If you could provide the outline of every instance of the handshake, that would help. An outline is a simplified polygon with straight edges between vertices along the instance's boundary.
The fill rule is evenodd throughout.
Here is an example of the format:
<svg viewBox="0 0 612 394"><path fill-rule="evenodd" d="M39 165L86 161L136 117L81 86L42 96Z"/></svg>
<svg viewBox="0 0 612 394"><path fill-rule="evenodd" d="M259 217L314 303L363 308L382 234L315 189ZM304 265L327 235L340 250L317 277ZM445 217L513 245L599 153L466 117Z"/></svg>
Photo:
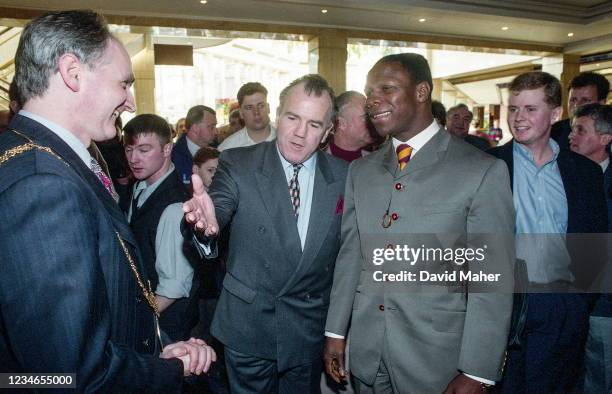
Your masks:
<svg viewBox="0 0 612 394"><path fill-rule="evenodd" d="M182 341L170 344L164 347L162 352L159 357L165 359L177 358L182 361L184 369L184 376L189 376L193 374L199 375L208 372L212 363L217 360L216 354L212 347L208 346L204 340L193 338L191 338L187 341Z"/></svg>

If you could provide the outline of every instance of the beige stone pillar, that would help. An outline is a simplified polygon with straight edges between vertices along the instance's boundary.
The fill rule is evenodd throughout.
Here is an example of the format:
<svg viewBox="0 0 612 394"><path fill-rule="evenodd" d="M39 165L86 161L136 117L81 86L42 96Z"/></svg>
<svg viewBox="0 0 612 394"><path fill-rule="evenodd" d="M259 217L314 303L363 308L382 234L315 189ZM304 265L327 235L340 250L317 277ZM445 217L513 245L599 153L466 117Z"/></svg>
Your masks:
<svg viewBox="0 0 612 394"><path fill-rule="evenodd" d="M563 113L562 117L564 118L568 117L567 110L568 88L571 81L580 71L580 55L570 54L562 54L560 55L551 56L543 58L542 71L548 72L556 77L560 80L562 86L563 100Z"/></svg>
<svg viewBox="0 0 612 394"><path fill-rule="evenodd" d="M431 81L433 82L432 96L432 100L442 101L442 96L443 82L441 78L435 78Z"/></svg>
<svg viewBox="0 0 612 394"><path fill-rule="evenodd" d="M326 79L337 95L346 90L346 65L348 52L347 51L347 38L345 34L339 31L331 29L324 29L320 35L309 40L308 44L310 72L314 73L318 73Z"/></svg>
<svg viewBox="0 0 612 394"><path fill-rule="evenodd" d="M133 72L135 77L134 92L136 103L136 114L151 113L156 113L155 100L155 73L154 52L152 38L150 33L146 33L144 37L145 41L144 49L137 53L132 59Z"/></svg>

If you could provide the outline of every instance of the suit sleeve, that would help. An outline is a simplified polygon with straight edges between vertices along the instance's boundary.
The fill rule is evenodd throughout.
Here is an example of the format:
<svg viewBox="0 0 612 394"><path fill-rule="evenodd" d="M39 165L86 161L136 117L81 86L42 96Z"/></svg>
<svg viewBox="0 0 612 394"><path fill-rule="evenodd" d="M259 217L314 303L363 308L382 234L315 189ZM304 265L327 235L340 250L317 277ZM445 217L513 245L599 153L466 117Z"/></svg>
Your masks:
<svg viewBox="0 0 612 394"><path fill-rule="evenodd" d="M233 176L233 163L228 154L232 151L223 151L220 156L218 167L209 190L209 193L215 205L215 212L220 231L230 222L232 217L237 209L239 201L239 191L237 183ZM238 163L238 165L248 165L248 163Z"/></svg>
<svg viewBox="0 0 612 394"><path fill-rule="evenodd" d="M328 314L325 328L325 332L342 336L346 336L361 271L364 262L361 250L361 245L357 222L355 205L353 180L355 167L351 164L347 177L344 198L344 207L341 228L341 246L336 260Z"/></svg>
<svg viewBox="0 0 612 394"><path fill-rule="evenodd" d="M180 391L182 379L182 364L176 360L163 360L155 356L138 353L128 346L111 341L111 326L107 292L100 259L99 222L88 197L79 186L56 175L28 176L0 194L0 242L2 274L0 278L0 311L3 323L2 334L23 372L55 372L76 373L77 392L118 391ZM125 284L118 284L117 289L126 289L128 278ZM131 310L126 299L126 311Z"/></svg>
<svg viewBox="0 0 612 394"><path fill-rule="evenodd" d="M490 287L476 289L468 286L468 299L458 369L464 373L495 381L500 380L511 319L513 294L513 270L515 258L514 228L515 216L507 166L500 160L496 160L486 171L474 196L469 210L467 223L468 243L469 248L481 248L486 245L485 259L481 267L488 272L500 273L500 282L493 282ZM473 272L480 268L470 267Z"/></svg>

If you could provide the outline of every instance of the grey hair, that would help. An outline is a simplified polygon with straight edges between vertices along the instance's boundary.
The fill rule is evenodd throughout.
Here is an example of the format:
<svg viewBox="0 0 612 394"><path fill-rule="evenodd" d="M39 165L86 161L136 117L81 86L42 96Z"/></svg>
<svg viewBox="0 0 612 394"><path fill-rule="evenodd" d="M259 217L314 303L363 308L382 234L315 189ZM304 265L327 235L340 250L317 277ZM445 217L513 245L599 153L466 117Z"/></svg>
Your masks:
<svg viewBox="0 0 612 394"><path fill-rule="evenodd" d="M450 114L452 112L459 109L465 108L469 113L471 117L472 118L473 118L473 114L472 111L470 111L468 106L467 105L463 103L461 103L449 108L446 112L446 114L447 118Z"/></svg>
<svg viewBox="0 0 612 394"><path fill-rule="evenodd" d="M599 134L612 134L612 106L608 105L602 105L598 103L592 103L577 108L573 117L573 119L587 116L593 119L595 131Z"/></svg>
<svg viewBox="0 0 612 394"><path fill-rule="evenodd" d="M345 106L350 103L352 99L357 97L360 98L364 98L366 97L362 94L356 91L347 91L343 93L336 97L336 105L338 112L340 112L344 106Z"/></svg>
<svg viewBox="0 0 612 394"><path fill-rule="evenodd" d="M335 103L335 95L333 90L325 79L321 76L317 74L307 74L293 81L280 92L279 99L279 109L283 108L286 99L291 89L297 85L304 84L303 88L305 93L309 96L313 94L317 97L319 97L325 93L327 93L331 102L331 110L328 126L333 123L336 117L336 113L337 111Z"/></svg>
<svg viewBox="0 0 612 394"><path fill-rule="evenodd" d="M24 103L33 98L43 95L48 90L50 77L58 71L58 62L60 57L68 53L72 54L89 67L93 68L103 56L109 40L114 39L110 32L104 19L101 15L92 11L79 10L48 13L28 23L22 32L15 58L15 78L19 95Z"/></svg>

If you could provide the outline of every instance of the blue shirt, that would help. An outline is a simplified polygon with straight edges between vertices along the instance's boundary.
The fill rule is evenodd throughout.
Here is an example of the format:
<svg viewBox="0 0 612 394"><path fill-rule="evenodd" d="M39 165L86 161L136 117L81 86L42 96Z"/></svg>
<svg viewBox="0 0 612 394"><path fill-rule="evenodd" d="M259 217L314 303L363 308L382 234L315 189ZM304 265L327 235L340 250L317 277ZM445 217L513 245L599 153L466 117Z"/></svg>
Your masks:
<svg viewBox="0 0 612 394"><path fill-rule="evenodd" d="M550 138L549 145L553 151L553 156L549 161L538 167L535 162L533 155L525 146L515 142L513 146L514 173L513 188L513 199L516 212L516 257L525 260L527 266L529 281L536 283L549 283L557 281L565 281L572 282L574 278L569 269L570 259L565 240L568 220L568 206L564 188L557 162L559 151L559 145Z"/></svg>

